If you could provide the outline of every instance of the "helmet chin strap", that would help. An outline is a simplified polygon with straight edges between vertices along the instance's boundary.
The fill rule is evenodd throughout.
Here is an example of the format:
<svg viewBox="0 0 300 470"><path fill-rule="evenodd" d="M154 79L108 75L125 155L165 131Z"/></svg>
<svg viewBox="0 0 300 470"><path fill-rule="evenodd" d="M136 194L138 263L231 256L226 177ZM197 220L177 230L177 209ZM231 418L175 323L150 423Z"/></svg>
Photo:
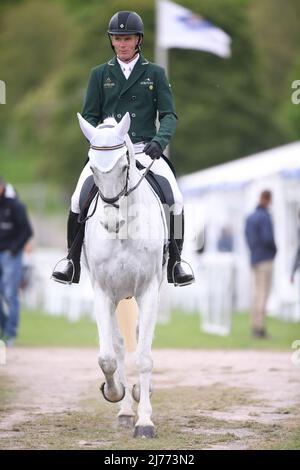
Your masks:
<svg viewBox="0 0 300 470"><path fill-rule="evenodd" d="M136 48L136 53L139 53L141 49L140 46L142 42L142 37L139 33L139 38Z"/></svg>

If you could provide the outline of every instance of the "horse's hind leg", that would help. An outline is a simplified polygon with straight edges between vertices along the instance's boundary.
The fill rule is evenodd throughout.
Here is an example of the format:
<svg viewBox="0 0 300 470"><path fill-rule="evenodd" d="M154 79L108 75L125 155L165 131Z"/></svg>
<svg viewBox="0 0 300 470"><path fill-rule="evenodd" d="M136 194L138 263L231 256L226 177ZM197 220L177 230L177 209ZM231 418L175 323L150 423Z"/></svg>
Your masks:
<svg viewBox="0 0 300 470"><path fill-rule="evenodd" d="M120 402L120 410L118 414L118 423L121 427L132 428L134 424L135 417L135 413L133 410L133 401L131 393L129 389L126 375L125 364L125 352L124 341L119 329L116 315L114 315L113 320L113 326L114 330L113 337L113 343L115 351L117 358L117 370L120 381L125 387L125 394L124 398Z"/></svg>
<svg viewBox="0 0 300 470"><path fill-rule="evenodd" d="M154 280L143 296L137 299L139 310L139 332L137 350L137 365L139 372L139 390L140 388L138 411L138 418L135 426L134 437L147 437L152 438L155 434L155 428L151 419L152 409L150 398L151 373L153 365L151 350L152 342L156 321L158 305L158 283Z"/></svg>
<svg viewBox="0 0 300 470"><path fill-rule="evenodd" d="M105 399L111 402L117 402L123 399L125 394L125 387L119 380L116 373L117 367L117 359L113 343L113 335L114 331L113 326L113 315L114 317L116 307L104 293L97 286L95 289L95 315L97 323L100 343L100 352L98 361L106 380L106 382L102 384L101 389L103 395Z"/></svg>

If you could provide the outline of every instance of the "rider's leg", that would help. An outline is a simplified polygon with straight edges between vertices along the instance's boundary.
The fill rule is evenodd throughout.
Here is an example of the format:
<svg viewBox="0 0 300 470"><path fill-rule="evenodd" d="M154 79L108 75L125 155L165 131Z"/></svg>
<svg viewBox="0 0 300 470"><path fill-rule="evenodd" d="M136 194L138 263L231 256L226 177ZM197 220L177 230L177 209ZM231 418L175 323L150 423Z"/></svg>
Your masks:
<svg viewBox="0 0 300 470"><path fill-rule="evenodd" d="M191 273L186 273L181 263L181 256L183 247L184 237L184 210L179 214L175 215L172 211L170 214L170 236L169 253L169 257L167 269L167 278L169 283L173 283L180 286L188 285L194 282L194 275Z"/></svg>
<svg viewBox="0 0 300 470"><path fill-rule="evenodd" d="M68 248L67 263L60 269L55 269L52 275L52 279L59 282L68 284L75 283L79 283L80 277L80 262L81 252L84 235L84 228L83 224L78 224L78 213L74 213L71 209L69 212L67 226L67 236Z"/></svg>
<svg viewBox="0 0 300 470"><path fill-rule="evenodd" d="M52 275L52 279L64 283L78 283L80 278L80 260L82 247L84 236L84 224L78 224L78 216L80 212L79 201L81 189L85 181L92 173L88 163L84 168L81 174L71 201L71 209L68 216L67 233L68 256L66 265L61 269L56 269Z"/></svg>
<svg viewBox="0 0 300 470"><path fill-rule="evenodd" d="M170 214L170 242L169 247L168 276L168 282L183 286L194 282L194 278L193 274L186 273L181 263L181 255L183 247L184 235L183 198L178 186L175 176L167 163L162 157L153 163L151 170L155 173L165 177L169 182L171 186L174 198L174 205ZM136 159L143 165L147 167L151 162L151 158L143 153L139 154L136 154Z"/></svg>

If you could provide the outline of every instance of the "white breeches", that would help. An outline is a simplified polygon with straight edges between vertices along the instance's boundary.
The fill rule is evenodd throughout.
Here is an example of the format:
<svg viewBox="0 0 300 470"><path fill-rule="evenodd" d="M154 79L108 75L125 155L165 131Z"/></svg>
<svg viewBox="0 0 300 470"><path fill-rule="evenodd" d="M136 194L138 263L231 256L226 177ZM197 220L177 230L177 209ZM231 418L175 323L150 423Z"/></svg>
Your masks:
<svg viewBox="0 0 300 470"><path fill-rule="evenodd" d="M165 177L169 182L171 186L173 193L175 203L173 208L175 216L181 213L183 209L183 198L178 186L174 175L172 171L168 165L162 158L155 160L155 161L151 168L154 173ZM79 202L80 194L82 187L86 179L92 174L89 163L87 163L84 168L80 176L74 193L71 200L71 208L72 212L76 213L80 212ZM149 156L143 153L136 154L136 158L143 166L148 167L152 160Z"/></svg>

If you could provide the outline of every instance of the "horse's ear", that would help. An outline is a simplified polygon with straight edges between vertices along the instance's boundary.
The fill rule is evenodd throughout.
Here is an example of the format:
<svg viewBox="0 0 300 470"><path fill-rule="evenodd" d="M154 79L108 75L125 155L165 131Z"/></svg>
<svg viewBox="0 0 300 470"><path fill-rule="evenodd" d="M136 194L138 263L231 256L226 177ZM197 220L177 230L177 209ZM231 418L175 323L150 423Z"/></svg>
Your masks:
<svg viewBox="0 0 300 470"><path fill-rule="evenodd" d="M80 113L77 113L77 115L79 122L80 127L82 131L86 138L90 141L94 135L96 131L96 128L83 118Z"/></svg>
<svg viewBox="0 0 300 470"><path fill-rule="evenodd" d="M116 129L120 137L121 135L122 139L128 132L130 127L131 122L129 113L127 111L126 113L120 122L117 124Z"/></svg>

